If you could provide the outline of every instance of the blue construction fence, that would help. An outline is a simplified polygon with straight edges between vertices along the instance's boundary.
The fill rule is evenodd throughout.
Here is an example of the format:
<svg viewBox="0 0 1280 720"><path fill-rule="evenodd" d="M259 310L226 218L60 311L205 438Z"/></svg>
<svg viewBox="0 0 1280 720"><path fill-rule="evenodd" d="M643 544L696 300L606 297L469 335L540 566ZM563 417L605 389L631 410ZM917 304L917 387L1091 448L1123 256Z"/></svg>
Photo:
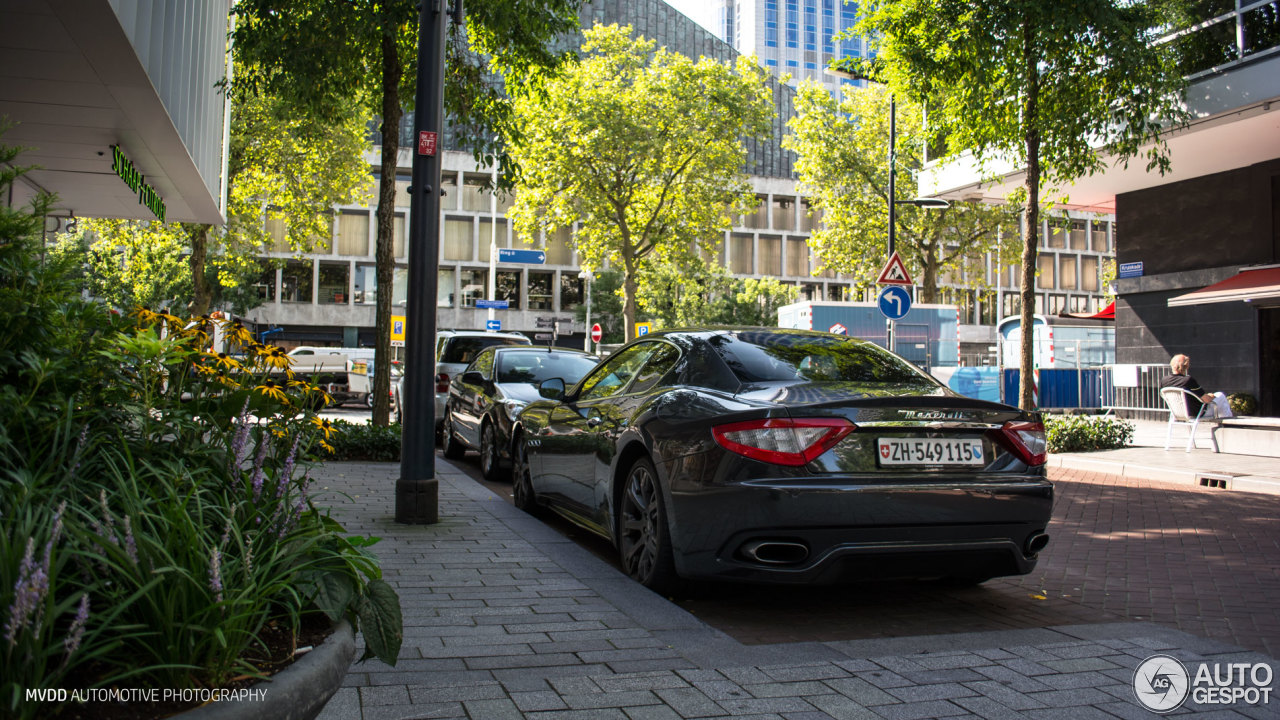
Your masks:
<svg viewBox="0 0 1280 720"><path fill-rule="evenodd" d="M1042 408L1084 408L1095 409L1116 405L1111 367L1075 369L1040 369L1039 374L1038 406ZM972 367L932 368L933 375L960 394L980 399L1017 405L1020 381L1020 370L985 366Z"/></svg>

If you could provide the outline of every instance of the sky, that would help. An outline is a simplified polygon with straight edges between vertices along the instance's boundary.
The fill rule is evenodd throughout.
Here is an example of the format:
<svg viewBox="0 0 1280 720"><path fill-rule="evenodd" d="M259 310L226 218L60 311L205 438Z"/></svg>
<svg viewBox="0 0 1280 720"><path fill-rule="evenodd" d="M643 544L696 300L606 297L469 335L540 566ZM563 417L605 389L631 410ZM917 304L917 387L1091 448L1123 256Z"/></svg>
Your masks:
<svg viewBox="0 0 1280 720"><path fill-rule="evenodd" d="M694 20L710 31L713 23L712 3L708 0L666 0L667 3Z"/></svg>

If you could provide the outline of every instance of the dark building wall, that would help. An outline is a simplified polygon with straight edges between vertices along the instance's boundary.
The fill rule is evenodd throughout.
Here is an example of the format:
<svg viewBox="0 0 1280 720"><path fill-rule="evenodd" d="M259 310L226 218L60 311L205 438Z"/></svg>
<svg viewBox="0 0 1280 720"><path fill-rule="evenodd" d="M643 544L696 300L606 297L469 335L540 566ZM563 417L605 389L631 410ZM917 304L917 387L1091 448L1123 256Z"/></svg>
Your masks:
<svg viewBox="0 0 1280 720"><path fill-rule="evenodd" d="M1277 224L1280 180L1280 160L1270 162L1117 196L1117 262L1143 262L1143 277L1117 280L1117 363L1163 363L1179 352L1192 357L1192 374L1206 389L1250 393L1268 403L1277 390L1271 382L1263 382L1258 308L1242 301L1168 308L1167 300L1232 276L1241 266L1280 263L1280 228Z"/></svg>

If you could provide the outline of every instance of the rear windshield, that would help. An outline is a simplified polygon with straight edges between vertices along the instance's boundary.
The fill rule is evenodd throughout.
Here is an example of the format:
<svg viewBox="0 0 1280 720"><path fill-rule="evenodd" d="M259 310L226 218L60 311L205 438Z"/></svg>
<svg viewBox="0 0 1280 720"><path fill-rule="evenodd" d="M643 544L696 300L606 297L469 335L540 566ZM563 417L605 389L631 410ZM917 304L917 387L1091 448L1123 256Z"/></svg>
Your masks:
<svg viewBox="0 0 1280 720"><path fill-rule="evenodd" d="M572 386L597 364L596 358L582 355L543 351L531 350L529 351L504 351L499 354L499 366L497 376L498 383L523 383L538 384L547 379L562 378L567 386Z"/></svg>
<svg viewBox="0 0 1280 720"><path fill-rule="evenodd" d="M528 341L508 337L464 336L459 336L448 339L438 362L445 363L468 364L485 348L493 346L528 345Z"/></svg>
<svg viewBox="0 0 1280 720"><path fill-rule="evenodd" d="M884 383L937 383L911 365L871 343L847 338L787 334L764 331L753 331L714 336L710 343L735 376L743 383L773 382L778 381Z"/></svg>

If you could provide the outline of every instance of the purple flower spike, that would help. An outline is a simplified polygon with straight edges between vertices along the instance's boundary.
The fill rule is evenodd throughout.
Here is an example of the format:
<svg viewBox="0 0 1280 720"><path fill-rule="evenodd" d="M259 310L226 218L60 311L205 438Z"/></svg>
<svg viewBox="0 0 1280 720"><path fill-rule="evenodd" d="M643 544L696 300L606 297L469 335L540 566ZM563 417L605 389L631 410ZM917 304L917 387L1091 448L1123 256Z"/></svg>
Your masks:
<svg viewBox="0 0 1280 720"><path fill-rule="evenodd" d="M259 445L258 451L256 455L252 476L253 500L255 504L259 501L265 478L264 464L270 444L264 440Z"/></svg>
<svg viewBox="0 0 1280 720"><path fill-rule="evenodd" d="M136 541L132 531L130 516L125 515L123 521L125 532L125 546L126 552L132 563L136 567L139 561L137 551Z"/></svg>
<svg viewBox="0 0 1280 720"><path fill-rule="evenodd" d="M249 399L247 398L240 414L237 418L238 427L234 436L231 449L233 457L233 469L238 470L242 465L247 455L247 449L250 427L248 420Z"/></svg>
<svg viewBox="0 0 1280 720"><path fill-rule="evenodd" d="M80 645L84 634L90 607L89 597L86 592L82 596L77 613L69 629L68 635L64 642L67 658L74 654Z"/></svg>
<svg viewBox="0 0 1280 720"><path fill-rule="evenodd" d="M221 554L219 548L214 548L211 557L209 573L210 585L215 594L215 601L220 605L223 601L223 586L221 574Z"/></svg>
<svg viewBox="0 0 1280 720"><path fill-rule="evenodd" d="M27 626L32 627L35 635L39 635L42 623L43 609L43 602L48 590L48 564L37 564L34 559L34 539L29 537L24 556L20 566L18 579L14 586L14 597L9 610L9 618L5 626L5 639L11 647L16 646L18 633Z"/></svg>

